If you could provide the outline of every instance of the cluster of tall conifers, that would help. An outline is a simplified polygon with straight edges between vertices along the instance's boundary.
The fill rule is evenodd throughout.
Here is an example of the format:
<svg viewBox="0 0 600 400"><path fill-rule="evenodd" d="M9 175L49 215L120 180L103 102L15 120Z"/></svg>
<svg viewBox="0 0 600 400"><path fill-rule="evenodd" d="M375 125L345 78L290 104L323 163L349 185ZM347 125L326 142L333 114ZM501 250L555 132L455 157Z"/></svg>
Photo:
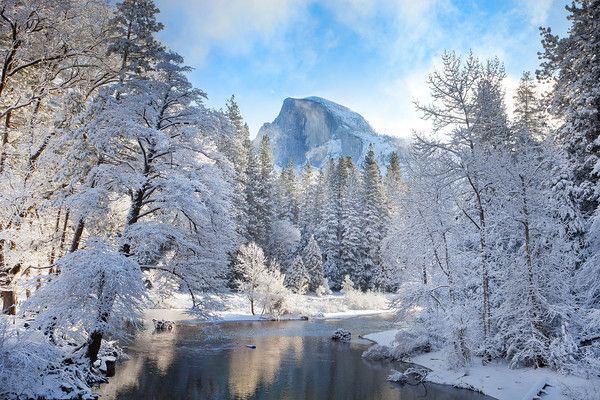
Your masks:
<svg viewBox="0 0 600 400"><path fill-rule="evenodd" d="M537 77L551 88L544 96L539 96L534 78L528 73L524 74L514 97L515 105L511 119L507 115L503 85L504 70L498 60L481 61L472 55L462 58L450 52L442 56L441 67L429 76L432 104L417 104L424 117L432 122L435 136L416 136L410 166L408 188L400 203L401 210L393 226L398 240L389 249L404 266L401 302L419 335L434 345L450 344L456 364L465 365L474 353L489 358L504 357L513 365L549 366L571 371L582 367L597 372L600 352L600 268L598 262L598 235L600 150L600 1L581 0L568 7L572 25L567 37L560 39L543 29L543 63ZM420 313L409 307L420 304Z"/></svg>
<svg viewBox="0 0 600 400"><path fill-rule="evenodd" d="M252 147L247 127L243 121L233 96L227 104L227 114L236 126L236 140L223 143L224 153L229 155L236 169L236 212L239 233L248 241L254 241L265 250L269 258L276 260L281 264L285 273L289 273L294 258L314 235L323 256L325 276L333 289L340 289L344 275L348 275L362 289L389 289L393 287L390 274L382 262L382 245L394 208L392 200L398 197L404 185L397 153L392 154L384 179L377 163L373 147L369 148L360 168L348 156L329 160L321 170L316 170L307 163L300 172L297 166L291 164L279 171L273 166L273 156L268 136L264 136L257 149Z"/></svg>
<svg viewBox="0 0 600 400"><path fill-rule="evenodd" d="M184 280L183 287L195 292L216 286L229 254L240 241L229 219L234 208L230 175L234 174L232 165L217 149L218 143L234 135L234 126L225 114L204 107L205 93L191 85L186 76L189 70L182 58L159 42L155 35L164 27L155 19L158 11L152 0L125 0L112 7L102 0L29 1L6 0L0 7L0 120L0 278L4 313L31 313L41 331L47 334L50 342L59 346L87 339L87 356L95 361L103 336L117 332L125 319L138 317L148 285L174 278ZM22 293L31 299L20 308L16 297ZM38 284L27 281L29 274L38 276Z"/></svg>

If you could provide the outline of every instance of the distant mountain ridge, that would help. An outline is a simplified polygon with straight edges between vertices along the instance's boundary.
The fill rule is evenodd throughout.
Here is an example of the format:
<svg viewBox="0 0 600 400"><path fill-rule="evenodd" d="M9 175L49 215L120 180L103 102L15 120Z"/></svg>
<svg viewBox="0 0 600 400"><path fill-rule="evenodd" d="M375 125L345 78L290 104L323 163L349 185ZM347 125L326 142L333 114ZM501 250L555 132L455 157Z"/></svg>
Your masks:
<svg viewBox="0 0 600 400"><path fill-rule="evenodd" d="M351 156L356 164L361 164L370 144L373 144L380 167L387 165L392 152L397 151L402 154L406 146L405 142L401 139L376 133L367 121L359 114L346 107L323 98L313 96L301 99L291 98L286 98L278 115L272 123L266 123L261 127L255 140L257 145L264 135L268 135L272 145L275 159L275 164L280 167L285 167L291 160L298 168L308 162L316 167L321 167L329 157L337 158L341 156Z"/></svg>

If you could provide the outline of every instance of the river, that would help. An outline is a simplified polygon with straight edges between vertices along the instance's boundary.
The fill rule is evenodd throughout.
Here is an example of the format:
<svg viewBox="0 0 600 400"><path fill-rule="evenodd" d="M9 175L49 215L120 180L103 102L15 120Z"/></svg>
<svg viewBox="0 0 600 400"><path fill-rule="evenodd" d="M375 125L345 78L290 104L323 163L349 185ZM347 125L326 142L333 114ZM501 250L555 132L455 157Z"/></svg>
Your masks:
<svg viewBox="0 0 600 400"><path fill-rule="evenodd" d="M193 400L258 399L281 400L309 399L430 400L487 400L491 398L469 391L434 384L400 385L385 381L391 368L401 368L399 364L363 360L361 355L372 343L357 336L390 328L389 319L378 317L358 317L341 320L286 321L274 322L244 322L178 326L173 332L156 333L147 331L137 334L126 350L132 359L117 365L117 374L98 390L102 399L135 400L159 400L188 399ZM343 328L352 332L353 340L349 343L332 342L329 337L336 328ZM255 350L246 346L255 345Z"/></svg>

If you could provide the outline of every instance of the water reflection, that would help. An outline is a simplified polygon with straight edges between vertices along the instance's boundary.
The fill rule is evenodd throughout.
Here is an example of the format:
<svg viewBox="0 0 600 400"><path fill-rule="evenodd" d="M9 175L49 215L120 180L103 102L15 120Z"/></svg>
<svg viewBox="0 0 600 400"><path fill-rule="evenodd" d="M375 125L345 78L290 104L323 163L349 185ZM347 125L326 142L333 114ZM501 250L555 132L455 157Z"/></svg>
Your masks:
<svg viewBox="0 0 600 400"><path fill-rule="evenodd" d="M332 343L327 336L339 325L351 330L354 334L377 330L385 321L363 318L349 321L325 322L304 322L296 321L272 323L268 322L214 325L207 327L179 327L172 333L140 335L128 350L133 359L118 367L116 376L99 390L103 399L142 399L146 400L187 399L199 400L218 399L342 399L405 400L422 399L437 400L481 400L487 398L469 391L451 389L437 385L400 386L384 381L393 365L379 362L366 362L360 355L369 345L363 341L354 341L349 344ZM256 349L247 348L246 344L256 344Z"/></svg>

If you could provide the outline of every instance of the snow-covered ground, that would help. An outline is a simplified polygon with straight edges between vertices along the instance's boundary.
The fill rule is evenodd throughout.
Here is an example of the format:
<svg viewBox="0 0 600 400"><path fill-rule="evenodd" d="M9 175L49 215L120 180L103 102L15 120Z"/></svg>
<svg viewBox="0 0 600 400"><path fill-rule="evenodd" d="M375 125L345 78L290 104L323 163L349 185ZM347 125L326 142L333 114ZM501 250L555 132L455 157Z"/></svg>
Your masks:
<svg viewBox="0 0 600 400"><path fill-rule="evenodd" d="M375 293L367 293L358 298L339 294L321 296L307 295L293 295L288 302L289 312L279 319L285 320L302 319L306 318L315 319L340 319L363 315L379 314L389 312L389 304L394 295ZM208 315L199 315L191 311L192 302L188 294L180 293L152 308L146 309L145 316L146 320L157 319L162 319L174 321L181 323L194 323L203 321L220 322L251 321L270 320L268 316L259 315L260 309L256 315L252 315L248 301L242 294L232 293L216 295L210 295L200 298L200 302L209 300L217 305L217 311L213 311Z"/></svg>
<svg viewBox="0 0 600 400"><path fill-rule="evenodd" d="M427 380L435 383L446 384L458 387L474 389L499 400L528 400L537 399L542 389L545 394L540 399L545 400L600 400L600 379L587 379L570 375L563 375L545 368L537 369L528 368L516 369L510 369L506 363L500 362L494 362L483 365L481 359L475 358L472 365L468 371L453 371L448 369L447 352L441 350L411 357L405 360L425 367L432 371L427 375ZM393 347L398 330L389 330L365 335L364 338L371 340L381 345Z"/></svg>

